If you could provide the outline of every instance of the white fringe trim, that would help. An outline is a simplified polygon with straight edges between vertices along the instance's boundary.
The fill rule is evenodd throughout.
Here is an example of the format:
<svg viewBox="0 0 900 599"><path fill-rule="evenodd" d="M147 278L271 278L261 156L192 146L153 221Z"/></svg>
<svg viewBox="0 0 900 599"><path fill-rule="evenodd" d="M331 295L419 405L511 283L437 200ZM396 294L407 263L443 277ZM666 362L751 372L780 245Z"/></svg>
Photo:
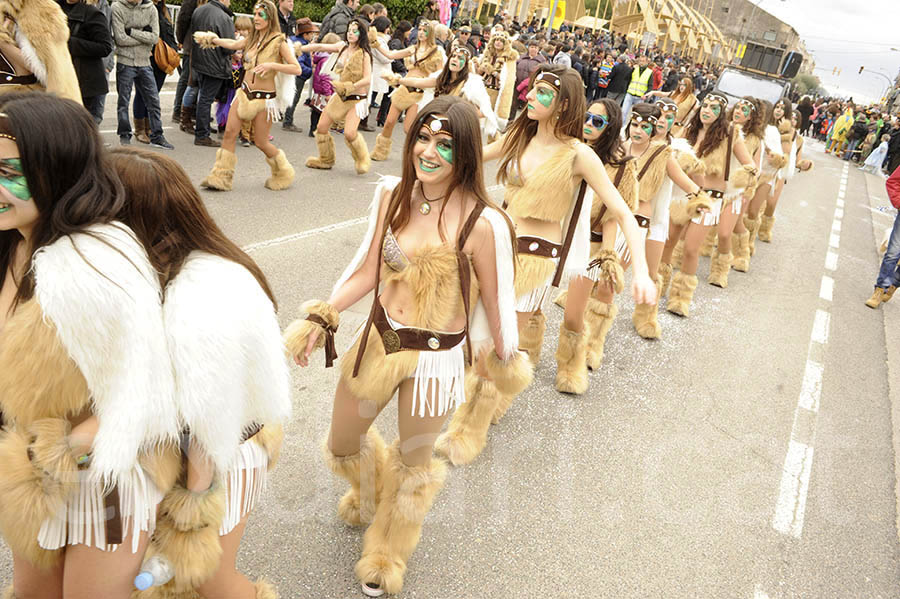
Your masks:
<svg viewBox="0 0 900 599"><path fill-rule="evenodd" d="M694 223L703 226L714 226L719 223L722 207L723 200L720 197L712 202L709 212L699 215L690 221Z"/></svg>
<svg viewBox="0 0 900 599"><path fill-rule="evenodd" d="M236 466L225 475L226 491L227 495L225 516L222 522L219 533L221 537L228 534L240 523L242 518L251 512L257 504L267 487L268 455L262 447L250 439L241 444L235 462Z"/></svg>
<svg viewBox="0 0 900 599"><path fill-rule="evenodd" d="M744 201L743 196L744 195L738 194L730 203L729 207L731 214L740 215L742 211L743 201Z"/></svg>
<svg viewBox="0 0 900 599"><path fill-rule="evenodd" d="M552 286L552 275L547 283L536 288L530 292L518 297L516 304L516 311L522 313L532 313L543 309Z"/></svg>
<svg viewBox="0 0 900 599"><path fill-rule="evenodd" d="M38 543L43 549L54 550L70 545L81 544L98 548L103 551L115 551L119 546L106 543L106 522L111 515L104 512L103 485L90 480L90 470L79 472L80 486L55 515L44 522L38 534ZM139 466L135 467L130 477L124 477L118 481L118 487L123 536L131 535L131 553L138 551L143 531L150 534L155 530L157 506L164 496Z"/></svg>

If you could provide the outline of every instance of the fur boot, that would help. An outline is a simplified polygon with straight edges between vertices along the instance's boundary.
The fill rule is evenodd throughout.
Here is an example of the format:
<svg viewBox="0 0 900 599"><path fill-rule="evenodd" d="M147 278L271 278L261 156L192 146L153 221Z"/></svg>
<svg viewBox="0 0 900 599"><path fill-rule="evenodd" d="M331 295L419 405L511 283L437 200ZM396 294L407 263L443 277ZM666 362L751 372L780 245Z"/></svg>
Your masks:
<svg viewBox="0 0 900 599"><path fill-rule="evenodd" d="M672 277L673 272L673 268L672 264L666 263L660 263L658 270L658 292L659 294L658 299L663 297L667 294Z"/></svg>
<svg viewBox="0 0 900 599"><path fill-rule="evenodd" d="M559 343L556 354L557 364L556 387L558 392L580 395L586 391L589 383L586 359L586 350L588 331L576 332L567 329L563 323L560 327Z"/></svg>
<svg viewBox="0 0 900 599"><path fill-rule="evenodd" d="M481 453L486 444L488 430L496 411L501 394L492 382L482 378L470 370L466 375L466 401L457 407L446 431L438 437L435 446L436 452L448 458L453 465L458 466L470 463Z"/></svg>
<svg viewBox="0 0 900 599"><path fill-rule="evenodd" d="M407 466L402 462L398 440L389 449L382 497L374 521L364 535L363 555L355 567L356 575L362 583L376 584L388 594L398 594L402 589L407 562L414 551L420 539L423 522L446 478L446 463L442 460L433 457L428 464L421 466Z"/></svg>
<svg viewBox="0 0 900 599"><path fill-rule="evenodd" d="M499 393L496 408L492 417L491 424L498 424L510 407L516 396L511 394Z"/></svg>
<svg viewBox="0 0 900 599"><path fill-rule="evenodd" d="M338 516L350 526L358 526L371 523L376 511L382 484L382 474L386 451L385 443L374 426L371 426L357 454L341 457L335 456L328 448L327 441L323 442L322 449L325 462L333 473L347 480L351 486L341 499L338 506Z"/></svg>
<svg viewBox="0 0 900 599"><path fill-rule="evenodd" d="M316 142L319 154L318 156L312 156L308 157L305 164L308 168L323 169L331 169L335 162L335 146L333 138L330 133L320 134L317 132L315 135Z"/></svg>
<svg viewBox="0 0 900 599"><path fill-rule="evenodd" d="M149 131L149 118L137 119L134 119L134 129L136 141L143 144L150 144Z"/></svg>
<svg viewBox="0 0 900 599"><path fill-rule="evenodd" d="M284 151L279 149L277 154L272 158L265 158L271 170L271 176L265 183L265 187L271 190L283 190L288 188L294 180L295 176L295 171L293 167L286 158Z"/></svg>
<svg viewBox="0 0 900 599"><path fill-rule="evenodd" d="M697 275L689 275L679 271L674 277L671 286L671 290L667 304L667 310L672 313L685 317L689 317L689 310L698 282Z"/></svg>
<svg viewBox="0 0 900 599"><path fill-rule="evenodd" d="M213 169L205 179L201 182L201 186L210 189L224 191L228 191L232 190L234 172L236 164L236 155L224 148L219 148L216 153L216 160Z"/></svg>
<svg viewBox="0 0 900 599"><path fill-rule="evenodd" d="M660 295L659 293L657 303L651 304L636 304L632 317L633 324L636 331L642 338L649 339L657 339L661 337L661 328L658 322L658 303ZM658 274L656 281L657 288L659 291L662 287L661 274Z"/></svg>
<svg viewBox="0 0 900 599"><path fill-rule="evenodd" d="M775 217L762 215L758 233L759 240L769 243L772 241L774 222L775 224Z"/></svg>
<svg viewBox="0 0 900 599"><path fill-rule="evenodd" d="M217 480L207 491L200 493L193 492L180 485L175 486L160 503L157 527L152 537L147 557L157 554L166 555L175 569L175 576L166 586L177 591L192 589L200 585L211 577L218 568L222 550L219 540L219 529L225 514L225 487Z"/></svg>
<svg viewBox="0 0 900 599"><path fill-rule="evenodd" d="M14 589L12 584L11 584L5 588L2 594L2 599L16 599Z"/></svg>
<svg viewBox="0 0 900 599"><path fill-rule="evenodd" d="M557 295L553 301L556 305L564 309L565 309L566 305L567 297L568 290L563 290Z"/></svg>
<svg viewBox="0 0 900 599"><path fill-rule="evenodd" d="M750 259L751 255L750 250L750 232L740 233L732 237L737 242L737 250L734 251L734 260L731 266L737 271L745 273L749 271Z"/></svg>
<svg viewBox="0 0 900 599"><path fill-rule="evenodd" d="M256 594L256 599L279 599L280 595L274 586L267 581L260 579L255 582L254 586Z"/></svg>
<svg viewBox="0 0 900 599"><path fill-rule="evenodd" d="M750 256L752 257L755 253L755 243L760 225L760 221L761 217L758 215L755 219L748 216L743 217L745 229L747 228L749 235L749 240Z"/></svg>
<svg viewBox="0 0 900 599"><path fill-rule="evenodd" d="M684 240L680 239L677 243L674 249L671 259L671 264L674 269L680 269L682 263L684 251Z"/></svg>
<svg viewBox="0 0 900 599"><path fill-rule="evenodd" d="M532 315L528 320L524 329L520 331L519 342L519 348L528 353L530 361L536 368L539 363L546 326L546 317L541 311Z"/></svg>
<svg viewBox="0 0 900 599"><path fill-rule="evenodd" d="M711 228L701 245L699 252L700 256L711 257L717 245L717 232L716 228Z"/></svg>
<svg viewBox="0 0 900 599"><path fill-rule="evenodd" d="M618 313L618 309L615 304L602 302L592 297L588 301L584 316L589 333L586 351L586 365L592 370L596 370L602 362L604 355L605 340Z"/></svg>
<svg viewBox="0 0 900 599"><path fill-rule="evenodd" d="M371 164L368 148L364 138L358 134L352 141L348 141L345 136L345 141L351 152L355 164L356 170L358 174L365 174L369 171Z"/></svg>
<svg viewBox="0 0 900 599"><path fill-rule="evenodd" d="M392 139L381 134L376 137L376 142L374 150L371 155L371 160L376 161L384 161L388 159L392 145Z"/></svg>
<svg viewBox="0 0 900 599"><path fill-rule="evenodd" d="M709 284L723 288L727 288L728 284L728 278L733 258L732 253L722 254L715 252L712 257L708 279Z"/></svg>

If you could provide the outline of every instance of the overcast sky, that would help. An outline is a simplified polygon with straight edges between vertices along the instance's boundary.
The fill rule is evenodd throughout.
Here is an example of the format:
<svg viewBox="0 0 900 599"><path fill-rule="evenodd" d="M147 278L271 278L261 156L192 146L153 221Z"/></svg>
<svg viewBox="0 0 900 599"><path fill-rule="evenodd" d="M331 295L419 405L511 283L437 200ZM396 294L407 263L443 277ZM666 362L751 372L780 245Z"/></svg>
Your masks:
<svg viewBox="0 0 900 599"><path fill-rule="evenodd" d="M891 47L900 49L900 0L762 0L758 6L793 26L797 30L816 60L816 74L829 91L853 96L855 100L874 101L880 99L887 82L883 76L866 72L880 72L892 80L897 76L900 65L900 51L890 51ZM834 66L842 70L840 77L831 74ZM866 67L862 75L858 73L860 65Z"/></svg>

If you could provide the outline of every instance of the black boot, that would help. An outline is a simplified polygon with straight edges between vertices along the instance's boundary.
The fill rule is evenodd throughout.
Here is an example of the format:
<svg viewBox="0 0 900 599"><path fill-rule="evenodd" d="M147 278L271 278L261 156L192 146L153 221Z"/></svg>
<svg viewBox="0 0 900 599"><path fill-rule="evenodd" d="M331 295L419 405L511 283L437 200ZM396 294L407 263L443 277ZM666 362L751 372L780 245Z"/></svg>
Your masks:
<svg viewBox="0 0 900 599"><path fill-rule="evenodd" d="M310 116L310 120L309 137L314 137L315 132L322 112L314 108L311 108Z"/></svg>

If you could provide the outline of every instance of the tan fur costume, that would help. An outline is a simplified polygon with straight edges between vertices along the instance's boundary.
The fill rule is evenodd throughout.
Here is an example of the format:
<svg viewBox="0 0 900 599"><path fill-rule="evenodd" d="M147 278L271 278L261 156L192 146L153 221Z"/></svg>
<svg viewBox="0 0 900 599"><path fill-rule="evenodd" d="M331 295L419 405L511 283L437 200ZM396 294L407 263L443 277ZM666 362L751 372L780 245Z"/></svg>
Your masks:
<svg viewBox="0 0 900 599"><path fill-rule="evenodd" d="M487 86L487 91L502 129L509 119L515 89L516 65L520 55L512 47L509 37L505 31L499 30L490 36L480 62L484 72L483 76L487 85L489 80L495 80L498 88ZM499 39L504 42L503 50L497 51L494 47L494 42Z"/></svg>
<svg viewBox="0 0 900 599"><path fill-rule="evenodd" d="M357 49L348 59L340 73L339 83L343 83L345 88L351 89L353 85L362 79L364 75L365 60L369 60L369 56L361 49ZM343 121L350 110L354 108L359 100L353 100L347 101L343 100L336 85L336 93L332 95L325 108L325 113L337 122Z"/></svg>
<svg viewBox="0 0 900 599"><path fill-rule="evenodd" d="M37 76L38 84L24 86L14 85L0 85L0 94L23 89L44 89L48 92L81 103L81 94L77 78L68 48L69 31L65 15L57 3L52 0L0 0L0 22L9 19L8 26L0 31L0 38L20 48L25 56L30 69Z"/></svg>
<svg viewBox="0 0 900 599"><path fill-rule="evenodd" d="M536 171L530 175L523 185L515 185L516 178L511 177L506 186L505 195L508 214L518 218L529 218L562 223L570 210L570 204L574 189L573 167L575 155L579 142L573 141L562 147ZM560 201L562 197L566 201Z"/></svg>
<svg viewBox="0 0 900 599"><path fill-rule="evenodd" d="M445 433L438 438L435 449L438 453L448 458L453 465L458 466L470 463L480 454L486 445L488 430L497 409L501 394L492 381L481 378L470 369L466 374L465 384L467 401L456 409Z"/></svg>

